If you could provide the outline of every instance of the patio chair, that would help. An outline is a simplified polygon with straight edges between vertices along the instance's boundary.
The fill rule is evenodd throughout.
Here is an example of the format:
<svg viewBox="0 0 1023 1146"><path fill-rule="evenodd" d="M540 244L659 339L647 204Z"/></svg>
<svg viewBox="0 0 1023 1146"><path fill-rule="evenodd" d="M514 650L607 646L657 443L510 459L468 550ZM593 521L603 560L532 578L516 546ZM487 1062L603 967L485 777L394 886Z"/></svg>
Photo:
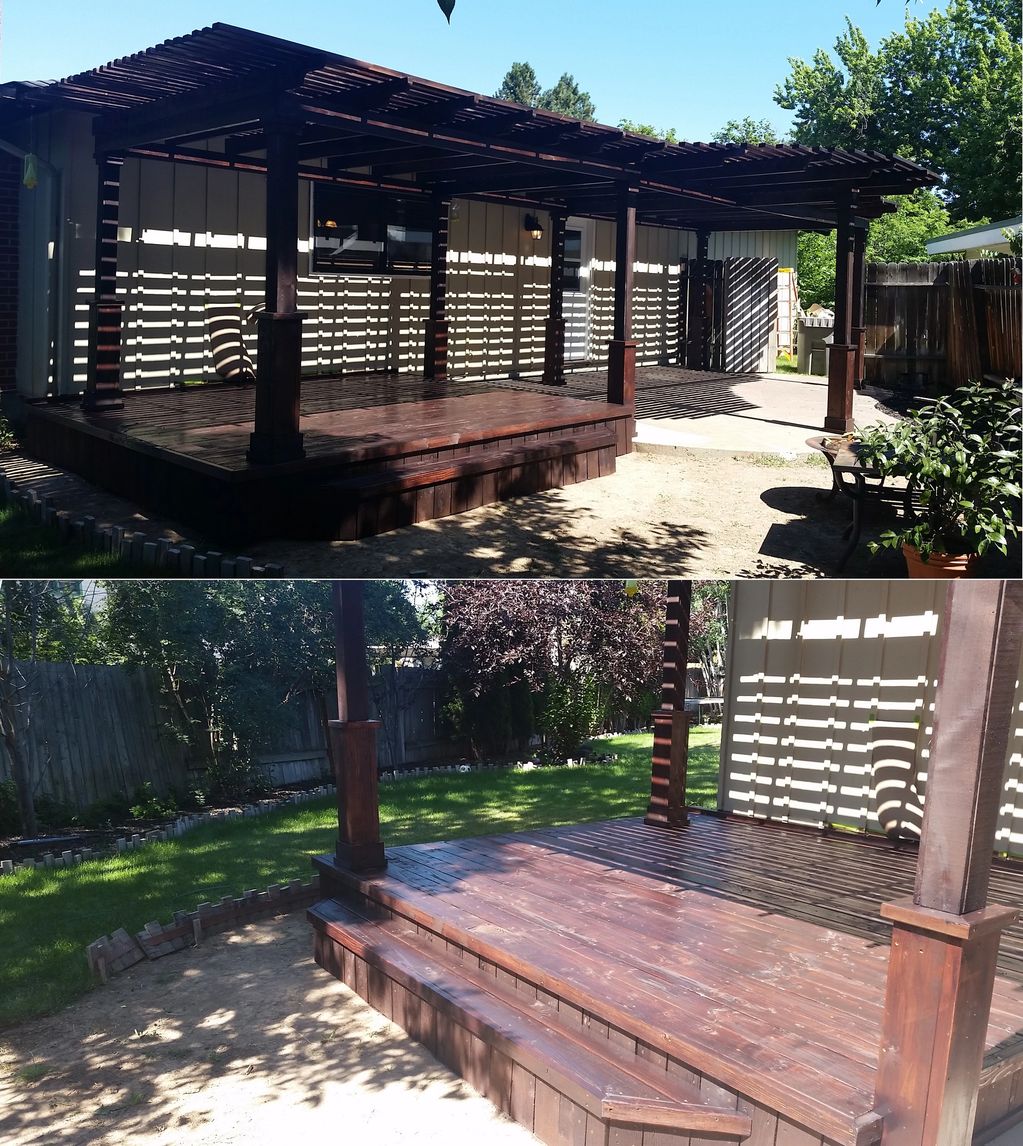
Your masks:
<svg viewBox="0 0 1023 1146"><path fill-rule="evenodd" d="M242 337L242 313L238 308L226 306L208 306L206 310L206 328L213 356L213 365L218 376L239 385L250 385L255 383L255 370Z"/></svg>

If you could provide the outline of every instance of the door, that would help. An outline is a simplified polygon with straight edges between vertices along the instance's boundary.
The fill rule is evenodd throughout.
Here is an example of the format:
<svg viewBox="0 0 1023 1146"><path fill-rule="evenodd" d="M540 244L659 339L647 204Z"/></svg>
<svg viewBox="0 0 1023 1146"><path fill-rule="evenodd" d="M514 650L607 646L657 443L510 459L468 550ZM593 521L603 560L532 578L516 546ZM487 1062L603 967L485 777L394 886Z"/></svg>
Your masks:
<svg viewBox="0 0 1023 1146"><path fill-rule="evenodd" d="M569 217L566 226L566 242L563 287L563 304L566 323L565 356L566 364L586 362L590 359L590 300L591 270L594 248L594 220Z"/></svg>

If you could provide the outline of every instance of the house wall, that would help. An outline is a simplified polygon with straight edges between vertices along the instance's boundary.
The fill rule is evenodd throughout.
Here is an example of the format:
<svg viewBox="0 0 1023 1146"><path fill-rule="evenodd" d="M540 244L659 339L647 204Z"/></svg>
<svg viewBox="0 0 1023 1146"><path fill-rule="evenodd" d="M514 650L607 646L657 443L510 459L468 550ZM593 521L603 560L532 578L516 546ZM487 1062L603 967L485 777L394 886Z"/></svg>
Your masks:
<svg viewBox="0 0 1023 1146"><path fill-rule="evenodd" d="M123 165L118 259L120 290L126 301L123 335L123 382L129 389L214 377L205 326L207 304L233 304L247 310L262 302L265 247L264 181L262 175L132 158ZM79 393L85 383L88 307L93 285L96 180L89 116L60 114L34 120L32 148L61 173L58 253L44 256L53 236L52 212L39 196L30 205L23 246L34 252L21 272L22 292L37 301L22 306L20 326L27 345L18 361L19 391L30 396ZM449 258L449 368L455 374L480 377L538 373L542 369L550 258L549 237L535 242L524 230L525 209L458 199L453 205ZM429 293L425 276L327 276L304 273L300 277L299 306L305 313L303 363L308 372L420 371ZM639 227L635 275L634 330L641 365L670 362L678 346L680 261L696 251L690 233ZM590 357L603 361L613 325L614 224L597 221L591 273ZM712 236L711 257L767 253L789 266L794 258L794 233L755 232ZM49 369L45 310L37 296L53 258L59 260L59 293L49 321L58 325L57 369ZM303 234L310 232L311 196L307 182L297 188ZM309 240L300 241L300 269L309 267ZM255 355L255 328L245 331L251 355Z"/></svg>
<svg viewBox="0 0 1023 1146"><path fill-rule="evenodd" d="M939 649L939 629L945 606L945 582L876 581L792 582L737 582L733 595L722 753L721 805L730 812L821 827L829 824L875 832L890 826L912 834L918 829L924 800ZM999 851L1023 857L1023 690L1018 688L996 845Z"/></svg>

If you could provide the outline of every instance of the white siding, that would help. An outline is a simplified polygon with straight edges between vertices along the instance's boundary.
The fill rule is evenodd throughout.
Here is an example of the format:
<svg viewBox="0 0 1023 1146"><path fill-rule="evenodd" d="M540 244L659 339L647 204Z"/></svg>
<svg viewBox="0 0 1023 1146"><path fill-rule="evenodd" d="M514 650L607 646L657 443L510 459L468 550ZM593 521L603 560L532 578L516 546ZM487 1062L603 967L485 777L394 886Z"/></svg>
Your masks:
<svg viewBox="0 0 1023 1146"><path fill-rule="evenodd" d="M762 582L738 582L735 587L722 750L722 800L727 811L778 820L880 831L883 820L911 829L918 827L926 782L939 642L937 634L944 611L946 586L943 582ZM1023 691L1018 691L997 842L998 850L1023 856Z"/></svg>
<svg viewBox="0 0 1023 1146"><path fill-rule="evenodd" d="M126 303L123 334L123 380L126 388L213 378L212 362L205 331L205 307L219 302L249 310L262 302L265 241L263 177L249 173L130 158L123 167L118 258L120 289ZM449 366L455 374L481 377L537 373L542 369L550 261L548 237L535 242L524 230L525 209L458 200L453 207L449 261ZM304 367L311 372L420 371L422 360L429 285L425 277L306 275L300 278L299 306L308 315L303 327ZM62 171L65 230L58 318L62 325L57 380L61 393L75 393L84 386L88 308L93 282L95 178L89 117L62 115L38 122L53 139L33 142L38 153ZM680 316L679 277L681 260L692 253L694 240L690 233L639 227L635 275L634 330L641 365L671 362L677 352ZM598 221L595 227L589 354L596 363L604 360L613 325L614 224ZM749 236L719 235L712 237L711 255L773 253L784 266L794 259L794 235L757 231ZM26 394L43 394L47 378L37 325L19 357L19 389ZM308 234L311 202L308 183L297 188L304 234ZM34 300L39 286L23 272L23 293ZM34 305L22 307L30 327L39 313ZM308 267L308 241L301 242L300 266ZM255 355L255 331L250 327L245 335Z"/></svg>

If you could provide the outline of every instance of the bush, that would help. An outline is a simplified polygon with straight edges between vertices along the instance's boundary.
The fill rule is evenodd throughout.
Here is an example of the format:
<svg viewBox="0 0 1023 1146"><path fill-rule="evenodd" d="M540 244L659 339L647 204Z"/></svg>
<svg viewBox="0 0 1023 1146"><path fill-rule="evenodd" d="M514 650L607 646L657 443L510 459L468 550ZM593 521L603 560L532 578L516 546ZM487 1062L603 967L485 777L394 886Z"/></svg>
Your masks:
<svg viewBox="0 0 1023 1146"><path fill-rule="evenodd" d="M64 827L72 824L75 818L75 809L67 801L48 793L41 793L35 800L35 808L37 820L40 825L51 829Z"/></svg>
<svg viewBox="0 0 1023 1146"><path fill-rule="evenodd" d="M21 825L17 789L12 779L0 782L0 834L7 835L14 835L20 833Z"/></svg>
<svg viewBox="0 0 1023 1146"><path fill-rule="evenodd" d="M272 790L272 786L258 766L251 761L241 756L224 754L207 769L206 778L206 788L211 798L237 802L267 795Z"/></svg>
<svg viewBox="0 0 1023 1146"><path fill-rule="evenodd" d="M125 793L117 793L91 803L75 817L74 822L81 827L92 830L99 830L121 824L131 816L131 801Z"/></svg>
<svg viewBox="0 0 1023 1146"><path fill-rule="evenodd" d="M172 796L162 797L157 795L153 790L152 784L148 781L136 788L130 810L133 818L143 820L161 820L175 817L178 810L176 802Z"/></svg>

